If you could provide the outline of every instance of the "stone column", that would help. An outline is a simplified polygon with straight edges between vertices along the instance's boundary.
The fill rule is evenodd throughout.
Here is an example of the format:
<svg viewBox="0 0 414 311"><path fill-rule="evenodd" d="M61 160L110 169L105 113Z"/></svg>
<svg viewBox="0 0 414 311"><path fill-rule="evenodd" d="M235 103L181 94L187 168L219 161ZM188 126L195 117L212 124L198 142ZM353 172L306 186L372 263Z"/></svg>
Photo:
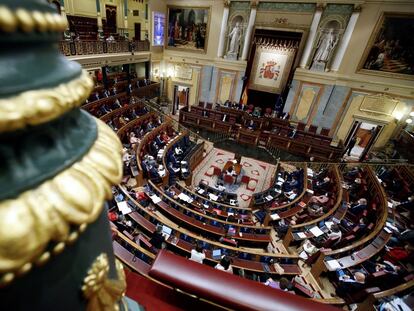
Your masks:
<svg viewBox="0 0 414 311"><path fill-rule="evenodd" d="M127 39L129 34L128 25L128 0L124 0L124 34Z"/></svg>
<svg viewBox="0 0 414 311"><path fill-rule="evenodd" d="M225 42L225 40L227 25L229 13L230 0L225 0L224 3L224 8L222 20L218 46L217 57L222 58L224 54Z"/></svg>
<svg viewBox="0 0 414 311"><path fill-rule="evenodd" d="M97 17L98 35L101 38L103 38L103 28L101 12L100 4L100 0L96 0Z"/></svg>
<svg viewBox="0 0 414 311"><path fill-rule="evenodd" d="M251 38L255 21L257 10L258 1L252 1L251 4L251 10L248 24L245 37L242 53L242 55L241 59L243 60L247 60L248 55L251 42Z"/></svg>
<svg viewBox="0 0 414 311"><path fill-rule="evenodd" d="M338 71L342 61L344 55L347 48L357 21L360 13L361 8L358 5L354 10L349 20L347 27L337 49L337 51L332 63L331 68L332 71Z"/></svg>
<svg viewBox="0 0 414 311"><path fill-rule="evenodd" d="M307 66L312 49L314 40L316 35L318 26L320 21L323 9L322 6L318 6L316 10L314 15L309 33L304 50L302 56L300 63L300 67L303 68L307 67Z"/></svg>

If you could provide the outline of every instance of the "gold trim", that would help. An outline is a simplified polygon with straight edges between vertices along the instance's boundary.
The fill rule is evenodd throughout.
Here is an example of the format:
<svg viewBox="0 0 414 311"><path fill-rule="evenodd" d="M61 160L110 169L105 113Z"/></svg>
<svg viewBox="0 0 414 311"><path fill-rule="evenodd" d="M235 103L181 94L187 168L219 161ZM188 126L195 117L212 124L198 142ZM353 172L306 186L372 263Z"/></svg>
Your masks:
<svg viewBox="0 0 414 311"><path fill-rule="evenodd" d="M0 30L9 33L20 30L26 33L35 31L44 32L64 32L68 27L68 23L66 17L63 16L56 13L35 11L29 11L23 8L18 8L15 12L5 6L0 6Z"/></svg>
<svg viewBox="0 0 414 311"><path fill-rule="evenodd" d="M88 300L86 310L89 311L100 311L119 310L119 306L120 300L126 289L126 281L122 263L118 260L115 261L115 266L117 273L117 279L115 280L108 278L110 268L107 254L103 253L97 257L93 263L86 276L83 283L82 290L84 297Z"/></svg>
<svg viewBox="0 0 414 311"><path fill-rule="evenodd" d="M94 86L92 80L84 69L79 77L68 82L64 83L52 88L27 91L15 96L0 100L0 133L12 131L23 128L28 125L37 125L51 120L82 104L88 97Z"/></svg>
<svg viewBox="0 0 414 311"><path fill-rule="evenodd" d="M26 263L35 262L43 265L52 255L56 255L63 251L66 244L73 244L76 234L70 232L71 226L79 227L77 232L82 233L88 224L93 223L102 212L104 201L112 197L111 186L120 183L122 176L121 144L116 134L104 123L96 118L98 136L92 147L82 159L54 177L34 189L29 190L21 194L16 198L0 202L0 273L4 275L0 276L0 285L4 285L14 279L13 275L24 267ZM45 250L52 241L56 244L49 252Z"/></svg>

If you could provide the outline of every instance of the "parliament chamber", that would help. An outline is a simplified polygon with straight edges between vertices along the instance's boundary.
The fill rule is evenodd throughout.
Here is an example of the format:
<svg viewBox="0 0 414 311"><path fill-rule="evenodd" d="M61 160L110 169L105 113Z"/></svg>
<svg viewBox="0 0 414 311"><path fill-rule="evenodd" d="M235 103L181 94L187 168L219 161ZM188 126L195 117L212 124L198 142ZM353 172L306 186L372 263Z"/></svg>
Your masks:
<svg viewBox="0 0 414 311"><path fill-rule="evenodd" d="M372 310L405 311L414 309L414 159L413 155L414 137L414 0L94 0L4 0L0 2L0 274L0 310L277 310Z"/></svg>

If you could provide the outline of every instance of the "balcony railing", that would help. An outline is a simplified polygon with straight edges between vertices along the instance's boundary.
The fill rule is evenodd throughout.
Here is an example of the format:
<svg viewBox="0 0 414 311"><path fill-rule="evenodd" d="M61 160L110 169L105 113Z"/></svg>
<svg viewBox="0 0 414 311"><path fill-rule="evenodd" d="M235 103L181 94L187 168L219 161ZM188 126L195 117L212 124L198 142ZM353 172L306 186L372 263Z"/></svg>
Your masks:
<svg viewBox="0 0 414 311"><path fill-rule="evenodd" d="M123 53L134 52L149 51L149 40L139 41L115 41L111 42L103 41L90 41L84 40L78 41L60 41L59 46L61 52L66 56L81 55L103 54L110 53Z"/></svg>

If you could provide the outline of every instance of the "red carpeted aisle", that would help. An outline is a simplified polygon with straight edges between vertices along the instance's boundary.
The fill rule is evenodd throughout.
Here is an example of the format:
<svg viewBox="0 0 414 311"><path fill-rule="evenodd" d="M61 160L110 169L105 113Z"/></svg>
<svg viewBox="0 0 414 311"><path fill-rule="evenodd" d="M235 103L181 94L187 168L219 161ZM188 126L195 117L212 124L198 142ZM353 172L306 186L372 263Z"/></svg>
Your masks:
<svg viewBox="0 0 414 311"><path fill-rule="evenodd" d="M125 270L127 286L126 296L136 301L148 311L167 311L190 310L212 310L220 310L209 304L201 302L186 295L181 294L164 286L158 284L136 273L126 270Z"/></svg>

